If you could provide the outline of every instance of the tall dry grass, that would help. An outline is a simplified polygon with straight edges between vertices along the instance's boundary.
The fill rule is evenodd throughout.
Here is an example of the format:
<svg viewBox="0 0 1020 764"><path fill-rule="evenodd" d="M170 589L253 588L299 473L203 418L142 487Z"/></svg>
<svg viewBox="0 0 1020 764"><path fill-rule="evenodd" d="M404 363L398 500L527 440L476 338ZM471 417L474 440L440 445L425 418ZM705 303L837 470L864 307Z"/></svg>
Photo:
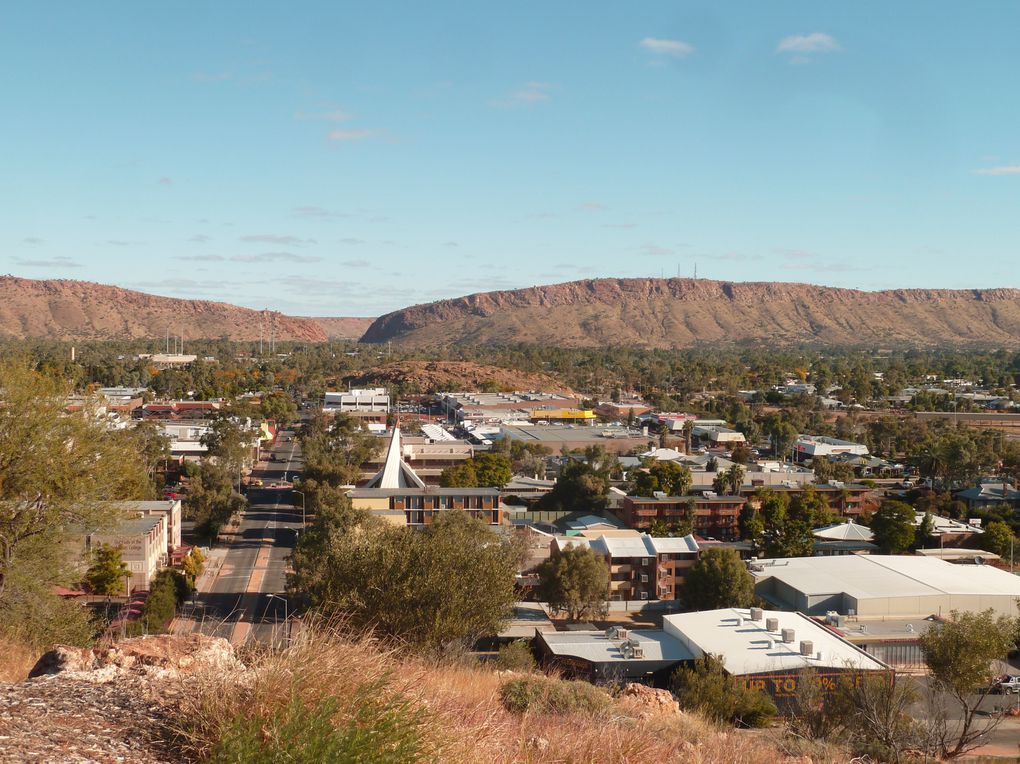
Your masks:
<svg viewBox="0 0 1020 764"><path fill-rule="evenodd" d="M4 638L0 638L0 683L13 683L25 680L29 672L42 654L41 650L21 641Z"/></svg>
<svg viewBox="0 0 1020 764"><path fill-rule="evenodd" d="M500 704L499 689L507 677L481 665L436 665L385 646L368 636L351 636L342 624L320 625L304 632L292 646L282 652L251 655L249 671L215 677L196 686L180 707L180 741L187 756L208 759L221 740L241 726L260 728L267 743L276 744L273 723L296 697L311 707L328 700L335 725L350 725L365 702L394 709L407 720L418 746L409 755L367 759L371 761L431 761L455 764L518 762L549 764L556 762L726 762L730 764L774 764L792 758L777 744L778 730L741 732L721 728L693 714L642 716L631 707L617 704L604 713L512 714ZM845 761L841 750L814 756L815 761Z"/></svg>

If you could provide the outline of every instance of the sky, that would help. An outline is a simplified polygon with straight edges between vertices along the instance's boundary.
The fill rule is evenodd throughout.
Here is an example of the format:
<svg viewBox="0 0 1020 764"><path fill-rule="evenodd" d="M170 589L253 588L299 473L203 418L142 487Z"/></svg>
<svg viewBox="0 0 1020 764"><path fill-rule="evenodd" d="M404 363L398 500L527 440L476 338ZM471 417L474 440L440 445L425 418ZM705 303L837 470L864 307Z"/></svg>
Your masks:
<svg viewBox="0 0 1020 764"><path fill-rule="evenodd" d="M370 316L443 297L597 277L693 276L734 281L793 281L864 289L1020 287L1020 108L1015 77L1020 68L1020 3L1000 2L611 2L262 2L149 3L26 0L6 4L0 27L0 272L31 278L74 278L176 297L212 299L299 315Z"/></svg>

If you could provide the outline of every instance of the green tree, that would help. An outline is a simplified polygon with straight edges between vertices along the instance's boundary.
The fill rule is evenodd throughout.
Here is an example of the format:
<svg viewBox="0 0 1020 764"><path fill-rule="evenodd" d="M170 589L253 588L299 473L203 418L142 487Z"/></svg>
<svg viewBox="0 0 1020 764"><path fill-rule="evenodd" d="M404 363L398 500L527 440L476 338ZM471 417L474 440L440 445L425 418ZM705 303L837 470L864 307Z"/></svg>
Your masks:
<svg viewBox="0 0 1020 764"><path fill-rule="evenodd" d="M234 490L233 477L224 466L204 459L197 467L189 479L184 507L188 518L194 520L196 529L200 534L214 538L231 516L244 510L248 501Z"/></svg>
<svg viewBox="0 0 1020 764"><path fill-rule="evenodd" d="M497 453L478 453L472 459L479 487L489 487L502 488L512 479L513 473L510 459L505 455Z"/></svg>
<svg viewBox="0 0 1020 764"><path fill-rule="evenodd" d="M471 458L460 463L444 469L440 475L440 485L443 487L452 487L467 488L479 486L479 479L475 467L475 463Z"/></svg>
<svg viewBox="0 0 1020 764"><path fill-rule="evenodd" d="M892 500L884 502L872 517L870 526L874 536L874 543L880 547L885 554L898 554L910 548L914 542L916 531L914 523L915 515L913 508L904 502Z"/></svg>
<svg viewBox="0 0 1020 764"><path fill-rule="evenodd" d="M982 549L1005 558L1009 558L1011 552L1016 553L1020 552L1020 541L1013 533L1012 529L1007 523L995 520L985 524L984 532L980 538L980 544Z"/></svg>
<svg viewBox="0 0 1020 764"><path fill-rule="evenodd" d="M638 472L635 478L634 491L636 495L645 496L652 496L657 490L671 496L685 496L694 480L689 468L670 461L658 461L645 471Z"/></svg>
<svg viewBox="0 0 1020 764"><path fill-rule="evenodd" d="M748 502L743 505L739 519L740 527L741 539L750 542L756 546L760 544L764 535L765 527L764 522L761 515L752 503Z"/></svg>
<svg viewBox="0 0 1020 764"><path fill-rule="evenodd" d="M941 758L955 758L979 745L990 727L975 724L978 708L991 689L993 676L992 661L1004 659L1014 646L1018 627L1016 619L997 615L990 609L980 613L954 611L948 621L934 624L918 639L930 674L930 686L937 692L947 696L958 706L960 725L936 725L941 734L937 737L935 754Z"/></svg>
<svg viewBox="0 0 1020 764"><path fill-rule="evenodd" d="M515 597L514 586L519 556L516 549L499 538L485 524L460 511L445 512L424 530L390 526L351 509L348 501L321 510L312 527L301 536L294 550L289 588L303 606L312 607L328 615L343 614L354 626L373 629L379 635L398 638L423 651L440 653L469 646L482 635L497 633L511 612Z"/></svg>
<svg viewBox="0 0 1020 764"><path fill-rule="evenodd" d="M84 581L93 593L106 596L123 594L125 587L125 577L131 574L123 559L121 546L99 544L92 550L92 562L85 574Z"/></svg>
<svg viewBox="0 0 1020 764"><path fill-rule="evenodd" d="M64 604L50 591L53 584L70 584L80 580L81 570L74 571L79 545L77 528L102 528L115 522L115 511L105 501L146 498L151 492L151 484L139 456L123 434L111 432L89 407L79 413L65 411L70 386L57 378L34 370L23 360L9 358L0 362L0 568L0 633L22 635L31 641L67 638L78 642L88 631L90 620L77 603ZM68 619L65 624L41 620L46 613Z"/></svg>
<svg viewBox="0 0 1020 764"><path fill-rule="evenodd" d="M736 679L727 675L721 661L712 655L706 655L697 660L694 666L683 666L673 674L672 689L682 707L719 722L734 724L741 727L766 727L776 712L776 707L769 697L762 692L748 688Z"/></svg>
<svg viewBox="0 0 1020 764"><path fill-rule="evenodd" d="M585 619L604 612L609 594L609 568L604 559L586 546L568 544L564 549L556 551L536 568L540 581L537 592L541 600L548 603L553 612L565 612L569 620L574 621Z"/></svg>
<svg viewBox="0 0 1020 764"><path fill-rule="evenodd" d="M733 464L726 473L726 482L732 495L739 495L743 482L745 476L745 472L744 468L737 464Z"/></svg>
<svg viewBox="0 0 1020 764"><path fill-rule="evenodd" d="M725 548L721 549L710 548L702 550L698 560L688 571L682 586L681 598L687 608L693 610L708 610L720 608L749 607L754 597L754 581L736 550Z"/></svg>
<svg viewBox="0 0 1020 764"><path fill-rule="evenodd" d="M304 465L303 474L305 478L337 486L356 484L360 476L362 466L380 453L382 449L382 441L364 430L360 421L346 414L339 414L331 417L319 415L306 424L300 435Z"/></svg>
<svg viewBox="0 0 1020 764"><path fill-rule="evenodd" d="M553 489L536 503L535 508L544 510L557 509L568 511L598 511L606 507L612 467L616 464L616 458L606 453L604 447L599 446L586 449L584 460L570 460L561 466L559 475Z"/></svg>
<svg viewBox="0 0 1020 764"><path fill-rule="evenodd" d="M819 456L812 459L811 466L815 476L816 482L821 483L825 483L833 478L833 465L825 456Z"/></svg>
<svg viewBox="0 0 1020 764"><path fill-rule="evenodd" d="M921 524L917 528L915 532L915 542L918 546L923 547L934 533L935 529L935 524L932 512L928 511L924 515Z"/></svg>
<svg viewBox="0 0 1020 764"><path fill-rule="evenodd" d="M245 466L251 459L254 444L258 435L254 429L227 415L222 415L210 422L210 428L200 441L207 447L207 455L234 475Z"/></svg>

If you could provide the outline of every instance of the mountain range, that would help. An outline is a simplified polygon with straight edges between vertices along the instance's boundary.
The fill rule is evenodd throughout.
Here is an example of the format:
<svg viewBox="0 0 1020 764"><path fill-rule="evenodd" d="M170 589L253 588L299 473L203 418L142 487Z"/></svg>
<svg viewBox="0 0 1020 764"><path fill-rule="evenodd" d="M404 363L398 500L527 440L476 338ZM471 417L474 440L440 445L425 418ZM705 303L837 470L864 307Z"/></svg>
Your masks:
<svg viewBox="0 0 1020 764"><path fill-rule="evenodd" d="M595 279L521 289L480 293L401 309L377 318L294 317L271 311L259 311L218 302L161 297L112 286L72 280L33 280L0 276L0 337L41 337L61 340L159 338L168 332L188 338L200 337L251 340L274 333L278 340L324 341L338 337L424 348L477 344L547 344L571 347L626 345L655 348L680 348L708 342L768 342L777 344L860 345L976 344L1009 347L1020 346L1020 290L1011 288L954 290L903 289L874 292L791 283L745 283L687 279Z"/></svg>

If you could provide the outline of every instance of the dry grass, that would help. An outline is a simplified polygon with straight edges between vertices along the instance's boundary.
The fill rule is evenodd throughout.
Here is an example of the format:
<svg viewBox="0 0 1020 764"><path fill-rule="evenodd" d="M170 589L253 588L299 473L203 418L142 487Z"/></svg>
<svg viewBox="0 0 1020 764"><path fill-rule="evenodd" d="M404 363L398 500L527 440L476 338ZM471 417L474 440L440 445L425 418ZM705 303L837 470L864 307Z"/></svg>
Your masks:
<svg viewBox="0 0 1020 764"><path fill-rule="evenodd" d="M0 642L0 683L13 683L22 681L27 678L28 674L43 652L22 642L3 638Z"/></svg>
<svg viewBox="0 0 1020 764"><path fill-rule="evenodd" d="M281 653L258 655L250 671L231 676L221 676L197 689L181 709L181 736L189 756L206 757L221 737L238 719L253 720L273 719L297 691L303 702L315 703L325 698L336 698L335 723L349 723L366 697L365 688L371 688L373 703L396 701L407 718L416 719L414 733L422 745L410 760L463 764L510 762L549 764L556 762L726 762L730 764L771 764L792 759L776 744L779 731L739 732L718 727L692 714L643 718L631 708L616 704L608 714L511 714L500 705L499 689L506 676L481 666L431 664L386 648L368 637L349 637L341 626L328 626L304 633L296 644ZM815 755L815 761L844 760L841 751L831 755Z"/></svg>

